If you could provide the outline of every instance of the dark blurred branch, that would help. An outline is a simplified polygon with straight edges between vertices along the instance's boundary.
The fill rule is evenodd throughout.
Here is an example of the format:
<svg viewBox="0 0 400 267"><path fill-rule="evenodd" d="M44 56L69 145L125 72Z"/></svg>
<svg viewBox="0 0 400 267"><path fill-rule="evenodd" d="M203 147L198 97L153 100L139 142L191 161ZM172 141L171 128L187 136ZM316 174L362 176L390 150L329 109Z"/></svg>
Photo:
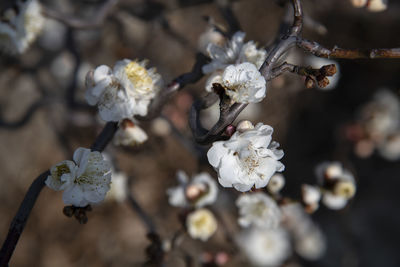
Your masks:
<svg viewBox="0 0 400 267"><path fill-rule="evenodd" d="M297 46L314 55L319 57L330 58L353 59L366 59L389 58L400 58L400 48L380 49L346 49L335 47L333 49L329 49L322 46L317 42L301 39L296 42Z"/></svg>
<svg viewBox="0 0 400 267"><path fill-rule="evenodd" d="M217 122L210 130L206 130L201 124L200 119L200 111L209 107L217 101L218 97L216 94L210 94L205 97L197 100L192 105L189 117L189 124L196 142L200 144L208 144L221 138L221 134L225 131L226 127L232 123L240 113L248 104L236 103L230 106L229 99L221 99L220 108L220 116Z"/></svg>
<svg viewBox="0 0 400 267"><path fill-rule="evenodd" d="M232 2L229 0L223 0L221 1L217 1L219 8L219 10L221 14L227 23L228 25L228 30L227 35L229 38L233 36L234 33L241 30L240 24L232 9Z"/></svg>
<svg viewBox="0 0 400 267"><path fill-rule="evenodd" d="M46 98L42 98L31 104L31 105L20 118L14 121L6 121L2 118L0 118L0 128L13 129L15 129L23 126L27 123L28 123L35 113L40 108L52 103L54 103L55 99Z"/></svg>
<svg viewBox="0 0 400 267"><path fill-rule="evenodd" d="M118 0L107 0L96 13L96 16L90 19L84 20L66 15L59 12L55 10L50 9L46 7L44 9L44 15L48 17L59 21L70 27L80 29L87 29L99 27L103 24L104 21L111 12L113 8L118 2Z"/></svg>
<svg viewBox="0 0 400 267"><path fill-rule="evenodd" d="M137 119L142 120L150 120L160 115L161 110L165 103L169 100L172 95L184 87L188 84L194 83L201 79L204 75L202 71L202 67L208 62L208 57L200 53L197 53L196 60L191 72L186 73L181 75L175 79L167 86L162 90L157 98L150 104L149 111L147 115L143 117L137 117Z"/></svg>
<svg viewBox="0 0 400 267"><path fill-rule="evenodd" d="M156 228L153 222L150 217L140 205L136 200L133 195L131 189L131 183L132 179L129 179L127 190L128 196L128 201L130 205L130 206L133 210L139 217L147 229L147 233L157 233Z"/></svg>
<svg viewBox="0 0 400 267"><path fill-rule="evenodd" d="M29 188L10 226L9 231L6 238L0 251L0 267L8 266L8 263L14 251L20 237L23 231L30 214L39 195L42 189L45 185L45 181L50 173L49 169L43 173L38 176L33 182ZM102 151L114 135L117 129L117 122L110 122L105 125L103 130L96 139L91 147L92 151Z"/></svg>

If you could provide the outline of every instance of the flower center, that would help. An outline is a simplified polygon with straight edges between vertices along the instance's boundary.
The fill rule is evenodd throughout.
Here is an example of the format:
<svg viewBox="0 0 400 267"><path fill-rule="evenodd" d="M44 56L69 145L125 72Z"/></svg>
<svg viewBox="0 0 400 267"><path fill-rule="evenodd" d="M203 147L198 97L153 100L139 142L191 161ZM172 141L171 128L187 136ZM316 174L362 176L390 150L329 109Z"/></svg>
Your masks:
<svg viewBox="0 0 400 267"><path fill-rule="evenodd" d="M254 172L256 168L258 168L260 164L259 162L259 158L256 153L256 152L251 144L249 144L246 153L245 151L246 156L241 158L241 163L242 161L243 166L249 176L252 172Z"/></svg>
<svg viewBox="0 0 400 267"><path fill-rule="evenodd" d="M69 173L71 172L69 168L66 164L62 164L56 167L56 176L55 178L59 181L63 183L65 182L60 180L62 179L60 179L63 174Z"/></svg>
<svg viewBox="0 0 400 267"><path fill-rule="evenodd" d="M131 62L125 66L125 71L127 76L130 81L139 92L145 93L151 91L153 83L153 81L149 74L147 70L135 61Z"/></svg>
<svg viewBox="0 0 400 267"><path fill-rule="evenodd" d="M84 175L80 175L82 176L76 178L74 182L76 184L81 185L85 184L92 185L94 184L93 177L83 174Z"/></svg>

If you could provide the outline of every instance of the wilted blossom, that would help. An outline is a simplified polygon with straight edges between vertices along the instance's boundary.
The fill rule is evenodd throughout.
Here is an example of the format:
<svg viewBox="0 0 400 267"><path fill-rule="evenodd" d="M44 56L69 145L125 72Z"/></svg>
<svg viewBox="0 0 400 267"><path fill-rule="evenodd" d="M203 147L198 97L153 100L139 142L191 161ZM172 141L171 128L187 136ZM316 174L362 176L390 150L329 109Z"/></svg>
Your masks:
<svg viewBox="0 0 400 267"><path fill-rule="evenodd" d="M160 75L156 73L155 68L146 69L146 61L133 61L126 59L116 62L113 71L108 66L102 65L98 67L93 71L88 73L86 80L87 91L85 97L89 104L98 106L100 117L106 121L119 121L125 119L130 119L136 115L145 116L148 111L148 106L153 98L157 95L162 83Z"/></svg>
<svg viewBox="0 0 400 267"><path fill-rule="evenodd" d="M117 131L114 137L113 141L115 145L132 146L139 145L147 141L148 137L145 131L136 124L131 121L132 120L124 119L120 124L120 126Z"/></svg>
<svg viewBox="0 0 400 267"><path fill-rule="evenodd" d="M186 223L187 230L190 236L195 239L199 239L203 241L207 241L215 232L217 229L217 221L215 217L212 212L207 209L202 208L194 211L187 216Z"/></svg>
<svg viewBox="0 0 400 267"><path fill-rule="evenodd" d="M259 102L263 100L266 94L266 82L264 78L255 66L255 65L247 62L237 65L231 65L227 67L224 71L222 75L222 79L221 84L225 89L225 93L234 101L240 103L255 103Z"/></svg>
<svg viewBox="0 0 400 267"><path fill-rule="evenodd" d="M241 250L247 257L251 263L257 266L279 266L291 255L291 247L289 237L286 231L282 228L270 229L266 229L254 227L251 227L241 232L236 239L237 243Z"/></svg>
<svg viewBox="0 0 400 267"><path fill-rule="evenodd" d="M346 206L348 200L352 198L356 192L356 188L355 181L353 176L348 170L344 169L341 163L337 162L324 162L317 166L316 173L319 185L322 187L322 203L326 206L331 209L341 209Z"/></svg>
<svg viewBox="0 0 400 267"><path fill-rule="evenodd" d="M12 54L22 54L36 39L39 34L42 30L44 25L45 19L41 14L42 10L40 3L36 0L31 0L25 1L17 0L14 5L3 12L0 17L0 49Z"/></svg>
<svg viewBox="0 0 400 267"><path fill-rule="evenodd" d="M239 209L239 214L238 223L243 227L255 226L261 228L267 228L271 229L277 228L280 222L281 218L281 213L277 204L273 199L264 193L258 192L260 193L249 193L242 195L237 199L236 204Z"/></svg>
<svg viewBox="0 0 400 267"><path fill-rule="evenodd" d="M243 132L236 131L228 141L220 141L214 142L207 154L209 163L214 167L218 174L218 180L223 187L233 187L237 190L242 192L249 191L252 187L261 188L266 186L275 172L280 172L284 170L284 165L279 161L284 155L283 151L278 149L279 143L272 141L273 127L259 123L253 129L249 129Z"/></svg>
<svg viewBox="0 0 400 267"><path fill-rule="evenodd" d="M50 174L45 181L46 185L56 191L65 190L63 194L63 200L65 204L69 204L78 207L84 207L92 203L98 203L104 200L106 193L110 190L111 174L111 164L104 159L103 155L99 152L93 152L89 149L79 148L74 152L73 161L63 161L51 167Z"/></svg>
<svg viewBox="0 0 400 267"><path fill-rule="evenodd" d="M180 184L176 187L170 188L166 191L169 196L169 201L170 205L178 207L188 207L193 206L197 208L212 204L216 201L218 193L218 189L216 181L207 173L203 172L194 176L190 182L189 179L185 172L178 170L177 177Z"/></svg>
<svg viewBox="0 0 400 267"><path fill-rule="evenodd" d="M322 233L318 226L312 221L310 215L306 213L301 205L297 203L282 205L281 208L283 220L283 225L289 232L292 237L294 244L294 248L297 253L302 257L309 260L316 260L322 256L325 251L326 247L326 243L325 238Z"/></svg>

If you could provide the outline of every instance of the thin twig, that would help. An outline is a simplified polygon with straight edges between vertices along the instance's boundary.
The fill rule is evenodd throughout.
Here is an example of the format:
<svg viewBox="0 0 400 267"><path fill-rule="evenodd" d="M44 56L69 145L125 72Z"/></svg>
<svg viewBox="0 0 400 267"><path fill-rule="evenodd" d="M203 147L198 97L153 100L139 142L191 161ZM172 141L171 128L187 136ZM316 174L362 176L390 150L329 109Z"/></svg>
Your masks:
<svg viewBox="0 0 400 267"><path fill-rule="evenodd" d="M149 111L147 115L143 117L137 117L137 119L142 120L150 120L156 117L160 114L162 108L169 99L178 91L184 87L188 84L194 83L201 79L204 75L202 71L202 66L208 63L209 58L201 53L196 53L196 60L194 65L191 71L187 73L181 75L175 79L167 86L161 91L159 96L150 104Z"/></svg>
<svg viewBox="0 0 400 267"><path fill-rule="evenodd" d="M71 17L55 10L45 7L44 10L44 15L48 17L59 21L70 27L80 29L87 29L100 27L104 21L111 12L113 8L118 2L118 0L107 0L96 13L96 16L93 18L85 20L78 18Z"/></svg>
<svg viewBox="0 0 400 267"><path fill-rule="evenodd" d="M298 47L299 47L312 54L319 57L328 58L354 59L376 59L381 58L396 59L400 59L400 48L376 49L345 49L337 47L330 49L324 47L316 42L302 39L298 39L296 43Z"/></svg>

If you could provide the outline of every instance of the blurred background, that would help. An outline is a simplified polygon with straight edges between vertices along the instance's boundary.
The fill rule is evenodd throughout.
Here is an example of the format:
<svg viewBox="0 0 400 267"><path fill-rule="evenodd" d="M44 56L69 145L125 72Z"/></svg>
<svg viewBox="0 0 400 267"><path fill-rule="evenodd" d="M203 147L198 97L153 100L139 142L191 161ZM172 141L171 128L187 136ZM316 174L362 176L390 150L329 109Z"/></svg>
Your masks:
<svg viewBox="0 0 400 267"><path fill-rule="evenodd" d="M86 105L84 98L84 79L87 71L101 64L112 66L119 59L148 59L150 67L156 67L166 83L183 73L190 71L195 61L195 53L205 48L199 39L210 27L204 17L212 17L217 24L226 25L218 2L203 0L125 0L118 3L100 26L93 29L78 29L69 27L53 19L47 19L42 35L23 55L11 56L2 53L0 60L0 199L0 239L4 241L10 223L33 179L55 163L70 158L76 147L89 147L103 125L94 108ZM400 123L398 109L391 113L384 110L390 105L399 106L400 60L381 59L377 60L336 60L339 70L337 84L331 89L305 89L303 77L290 74L283 75L269 83L267 96L261 104L249 106L241 117L271 125L274 129L274 139L280 143L284 153L286 186L283 193L294 198L299 197L301 183L316 183L314 169L319 163L328 160L339 161L355 175L357 183L357 195L344 210L334 211L321 207L312 217L326 235L327 251L320 260L311 263L295 257L298 266L400 266L398 250L400 215L396 210L400 200L399 128L391 127L391 133L370 133L384 120L392 126ZM127 201L108 200L88 214L89 220L85 226L63 215L61 193L44 188L34 208L9 266L141 266L146 260L145 248L151 243L146 237L146 228ZM179 229L178 209L168 205L167 188L176 185L175 171L182 169L190 175L206 170L216 179L216 174L205 160L206 147L197 146L193 142L186 118L193 99L205 95L204 78L197 83L189 85L172 99L162 112L163 119L140 124L149 135L149 140L141 146L130 148L109 145L105 151L114 161L118 170L125 172L129 179L131 193L152 219L161 237L170 240ZM353 7L349 1L319 0L303 0L304 13L327 29L305 26L303 37L328 47L359 48L400 47L400 5L393 0L386 11L375 13ZM232 2L232 9L246 35L246 40L253 40L266 48L274 41L285 10L274 0L240 0ZM95 0L77 1L40 1L46 8L65 15L92 21L104 2ZM220 227L215 236L205 243L184 238L182 246L193 261L193 265L198 267L202 252L230 251L232 246L225 238L224 227ZM237 231L235 198L238 194L226 188L221 192L216 210L224 220L230 233ZM316 58L294 48L285 60L301 65L319 67ZM186 266L182 256L171 254L166 257L166 266ZM233 255L225 266L249 266L242 255ZM211 109L203 115L205 121L217 120ZM376 96L384 88L388 98Z"/></svg>

